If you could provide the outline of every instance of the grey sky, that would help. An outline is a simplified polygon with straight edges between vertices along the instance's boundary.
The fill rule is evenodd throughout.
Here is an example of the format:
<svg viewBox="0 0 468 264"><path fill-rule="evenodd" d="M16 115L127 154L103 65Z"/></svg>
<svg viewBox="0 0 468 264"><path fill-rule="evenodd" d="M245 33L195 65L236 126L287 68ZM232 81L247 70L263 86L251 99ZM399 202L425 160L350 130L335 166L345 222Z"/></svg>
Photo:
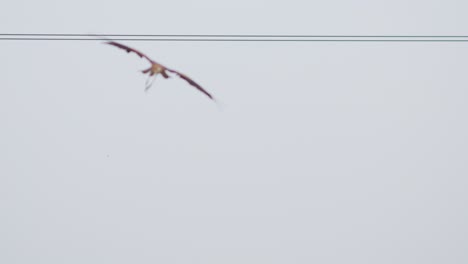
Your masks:
<svg viewBox="0 0 468 264"><path fill-rule="evenodd" d="M143 59L97 42L0 41L0 263L387 263L464 263L468 262L467 162L468 154L467 125L468 43L251 43L125 42L164 64L190 75L224 104L222 112L210 100L180 79L157 79L149 93L143 93L145 78L139 71L148 65ZM43 1L4 1L0 6L0 33L209 34L396 34L467 35L467 3L463 1L144 1Z"/></svg>

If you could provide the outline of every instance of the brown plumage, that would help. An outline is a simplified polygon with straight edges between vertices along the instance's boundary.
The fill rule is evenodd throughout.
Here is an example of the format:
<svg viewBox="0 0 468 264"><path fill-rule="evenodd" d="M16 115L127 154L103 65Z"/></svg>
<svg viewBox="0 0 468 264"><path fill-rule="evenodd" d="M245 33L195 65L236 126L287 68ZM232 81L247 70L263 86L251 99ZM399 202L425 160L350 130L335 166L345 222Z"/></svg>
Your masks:
<svg viewBox="0 0 468 264"><path fill-rule="evenodd" d="M144 54L137 50L122 44L118 43L114 41L109 41L104 43L110 45L111 45L124 50L128 53L132 52L136 54L140 57L145 59L149 61L151 65L149 68L142 71L143 74L149 74L149 77L147 81L145 90L148 90L151 86L154 79L160 73L165 79L170 77L167 72L173 73L183 79L203 93L211 99L214 100L213 96L205 90L198 84L187 76L175 70L168 68L163 65L156 62ZM153 75L153 81L148 82Z"/></svg>

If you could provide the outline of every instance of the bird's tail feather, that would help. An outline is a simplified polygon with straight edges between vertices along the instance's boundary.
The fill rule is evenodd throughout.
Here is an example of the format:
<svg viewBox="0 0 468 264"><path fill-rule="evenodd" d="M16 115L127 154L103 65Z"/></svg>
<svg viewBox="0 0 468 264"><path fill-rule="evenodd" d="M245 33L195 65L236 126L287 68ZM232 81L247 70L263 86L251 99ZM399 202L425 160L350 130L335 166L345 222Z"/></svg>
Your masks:
<svg viewBox="0 0 468 264"><path fill-rule="evenodd" d="M150 89L154 82L156 78L156 75L152 76L149 76L146 81L145 84L145 92L148 92L149 88Z"/></svg>

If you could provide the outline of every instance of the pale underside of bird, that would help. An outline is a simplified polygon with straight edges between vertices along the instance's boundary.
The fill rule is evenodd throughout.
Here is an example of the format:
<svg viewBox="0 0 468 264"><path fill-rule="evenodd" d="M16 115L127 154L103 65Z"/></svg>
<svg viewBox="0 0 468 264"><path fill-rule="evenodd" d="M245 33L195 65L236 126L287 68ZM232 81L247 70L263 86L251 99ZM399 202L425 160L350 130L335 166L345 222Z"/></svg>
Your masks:
<svg viewBox="0 0 468 264"><path fill-rule="evenodd" d="M147 91L152 85L157 75L161 74L166 79L171 76L167 72L172 73L176 75L186 81L191 85L196 88L207 96L211 99L214 100L213 96L204 89L198 84L190 78L184 74L172 69L168 68L163 65L156 62L144 54L139 51L135 49L122 44L118 43L114 41L110 41L103 43L106 44L111 45L124 50L128 53L132 52L136 54L140 57L145 59L151 64L150 67L142 71L143 74L149 74L146 84L145 91Z"/></svg>

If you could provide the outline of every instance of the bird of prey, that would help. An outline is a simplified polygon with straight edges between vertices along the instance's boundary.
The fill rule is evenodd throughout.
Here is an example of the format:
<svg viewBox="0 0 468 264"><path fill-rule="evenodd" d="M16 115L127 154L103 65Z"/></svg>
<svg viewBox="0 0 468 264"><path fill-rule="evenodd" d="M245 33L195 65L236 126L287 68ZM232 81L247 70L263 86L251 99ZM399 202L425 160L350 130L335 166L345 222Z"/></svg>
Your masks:
<svg viewBox="0 0 468 264"><path fill-rule="evenodd" d="M183 79L203 93L211 99L214 100L213 96L205 90L198 84L190 78L184 74L172 69L168 68L163 65L156 62L144 54L139 51L135 49L122 44L118 43L114 41L108 41L103 44L111 45L124 50L128 53L132 52L142 58L146 59L151 65L150 67L142 71L143 74L148 74L149 76L146 82L145 92L152 86L152 84L156 76L160 74L166 79L170 77L167 72L174 73L179 77Z"/></svg>

